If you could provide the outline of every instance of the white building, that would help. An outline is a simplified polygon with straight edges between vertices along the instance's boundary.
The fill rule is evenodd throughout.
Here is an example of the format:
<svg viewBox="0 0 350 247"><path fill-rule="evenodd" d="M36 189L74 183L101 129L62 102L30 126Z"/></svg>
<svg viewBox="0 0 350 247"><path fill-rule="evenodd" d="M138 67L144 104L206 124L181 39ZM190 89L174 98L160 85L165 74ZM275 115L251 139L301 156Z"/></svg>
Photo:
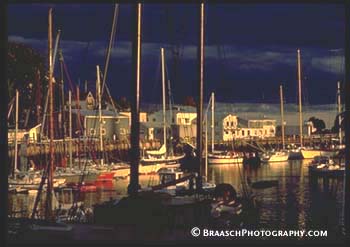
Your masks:
<svg viewBox="0 0 350 247"><path fill-rule="evenodd" d="M183 106L179 107L175 106L170 110L166 110L166 123L169 128L168 135L173 137L175 139L183 141L191 141L195 140L196 136L196 119L197 115L196 111L194 107ZM149 113L147 119L147 123L143 124L146 129L147 134L146 138L149 140L158 139L163 139L163 112L164 111L160 110L152 113Z"/></svg>
<svg viewBox="0 0 350 247"><path fill-rule="evenodd" d="M232 141L236 139L248 139L257 138L262 139L270 137L274 137L276 134L276 120L268 119L256 119L246 120L241 118L236 115L228 114L229 115L220 116L216 117L217 121L215 121L215 141Z"/></svg>

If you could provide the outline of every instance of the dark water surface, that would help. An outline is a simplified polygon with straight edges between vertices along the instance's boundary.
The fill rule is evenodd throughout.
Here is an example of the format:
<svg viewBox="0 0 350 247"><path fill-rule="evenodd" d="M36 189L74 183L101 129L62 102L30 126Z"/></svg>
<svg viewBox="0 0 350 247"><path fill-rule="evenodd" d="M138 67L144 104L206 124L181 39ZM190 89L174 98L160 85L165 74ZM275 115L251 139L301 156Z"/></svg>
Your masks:
<svg viewBox="0 0 350 247"><path fill-rule="evenodd" d="M322 182L320 179L317 188L310 188L307 165L311 161L303 160L291 161L262 165L256 168L243 167L243 165L210 165L208 169L208 176L210 180L216 183L228 183L232 184L239 194L242 195L242 178L244 175L250 178L252 182L264 180L279 180L278 186L266 189L255 189L253 191L260 206L260 228L294 230L304 229L307 230L328 230L328 237L335 238L339 235L339 230L342 223L343 185L342 179L337 180L338 184L334 182L334 187L338 189L333 193L323 191ZM103 185L98 192L81 194L79 200L84 202L87 207L110 199L120 198L126 195L129 179L120 179ZM28 216L34 204L35 194L19 194L17 195L9 195L9 210L27 210ZM143 175L139 177L141 186L154 185L159 183L157 175ZM73 194L70 192L62 192L57 194L57 198L60 203L71 204L73 200Z"/></svg>

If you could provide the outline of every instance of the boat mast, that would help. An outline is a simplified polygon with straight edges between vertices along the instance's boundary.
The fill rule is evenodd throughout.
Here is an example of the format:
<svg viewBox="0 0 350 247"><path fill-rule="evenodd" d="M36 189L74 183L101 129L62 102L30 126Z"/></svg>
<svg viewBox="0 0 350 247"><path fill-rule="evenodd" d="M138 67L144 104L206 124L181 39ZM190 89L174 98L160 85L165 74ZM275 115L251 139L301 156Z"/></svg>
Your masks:
<svg viewBox="0 0 350 247"><path fill-rule="evenodd" d="M141 24L142 4L138 3L133 5L133 9L135 16L135 20L133 24L133 30L135 34L133 38L132 56L133 60L133 75L132 92L133 98L131 108L131 156L130 179L130 183L128 187L128 194L131 196L136 196L140 187L138 175L139 175L140 148L139 139L139 129L140 125L139 120L140 93L141 71Z"/></svg>
<svg viewBox="0 0 350 247"><path fill-rule="evenodd" d="M40 136L42 140L44 128L45 127L45 123L47 115L47 110L49 102L49 97L50 95L49 90L51 89L48 89L48 93L47 93L45 101L44 112L43 117L42 124L40 132ZM52 71L54 71L55 62L56 52L57 54L58 45L60 37L60 35L61 31L59 29L56 38L54 52L52 62ZM52 44L51 46L51 51L52 49ZM51 35L51 39L52 41L52 37Z"/></svg>
<svg viewBox="0 0 350 247"><path fill-rule="evenodd" d="M70 89L69 91L69 140L70 138L69 147L70 166L71 170L73 168L72 155L72 95Z"/></svg>
<svg viewBox="0 0 350 247"><path fill-rule="evenodd" d="M50 134L49 148L50 152L50 157L47 182L46 208L45 215L46 219L48 219L52 217L52 199L53 177L54 155L53 145L54 133L54 129L53 106L53 77L52 54L52 8L49 9L48 28L48 46L49 80L49 95L50 101L49 99L50 121L50 127L49 125L50 130L49 134Z"/></svg>
<svg viewBox="0 0 350 247"><path fill-rule="evenodd" d="M207 182L208 180L207 176L208 172L208 114L206 114L205 125L205 173L204 175L206 179Z"/></svg>
<svg viewBox="0 0 350 247"><path fill-rule="evenodd" d="M200 21L199 25L200 29L199 36L199 46L197 52L198 66L198 88L199 96L198 94L197 115L197 149L198 165L197 170L198 174L203 175L204 171L203 162L203 122L202 124L203 118L202 114L203 108L203 93L204 71L204 4L205 3L201 2L199 11Z"/></svg>
<svg viewBox="0 0 350 247"><path fill-rule="evenodd" d="M15 156L13 172L13 178L15 178L15 174L18 169L18 143L17 139L18 131L18 116L19 108L18 110L19 104L19 93L17 89L16 92L16 104L15 121L15 136L14 140L15 150Z"/></svg>
<svg viewBox="0 0 350 247"><path fill-rule="evenodd" d="M212 117L211 122L212 120L211 125L211 133L212 131L211 136L212 136L211 147L212 152L214 152L214 140L215 128L214 130L215 122L214 115L215 111L214 113L215 101L215 96L214 92L212 92L211 99L211 105Z"/></svg>
<svg viewBox="0 0 350 247"><path fill-rule="evenodd" d="M339 145L342 145L342 134L341 123L342 119L341 114L341 96L340 85L340 81L338 81L337 84L337 95L338 111L338 117L339 133Z"/></svg>
<svg viewBox="0 0 350 247"><path fill-rule="evenodd" d="M100 164L102 167L104 162L103 159L103 145L102 124L103 126L102 118L102 114L101 97L101 93L100 76L100 72L99 65L96 66L97 74L97 98L98 102L99 118L99 133L100 147L101 157Z"/></svg>
<svg viewBox="0 0 350 247"><path fill-rule="evenodd" d="M284 118L284 111L283 94L283 88L281 84L280 86L280 99L281 115L281 124L282 140L282 147L284 151L285 148L285 135Z"/></svg>
<svg viewBox="0 0 350 247"><path fill-rule="evenodd" d="M161 48L161 57L162 75L162 88L163 112L163 141L165 148L165 158L167 155L167 143L166 134L167 130L166 121L166 98L165 91L166 93L165 86L165 69L164 52L164 48Z"/></svg>
<svg viewBox="0 0 350 247"><path fill-rule="evenodd" d="M303 136L302 113L302 104L301 87L301 70L300 53L300 49L298 49L297 52L298 71L298 82L299 100L299 126L300 134L299 132L300 138L300 146L303 147Z"/></svg>
<svg viewBox="0 0 350 247"><path fill-rule="evenodd" d="M64 88L64 82L63 75L64 71L63 62L62 50L60 49L58 52L59 56L60 68L60 82L61 100L61 110L62 126L63 140L65 140L66 134L66 124L65 119L66 121L65 114L65 105Z"/></svg>

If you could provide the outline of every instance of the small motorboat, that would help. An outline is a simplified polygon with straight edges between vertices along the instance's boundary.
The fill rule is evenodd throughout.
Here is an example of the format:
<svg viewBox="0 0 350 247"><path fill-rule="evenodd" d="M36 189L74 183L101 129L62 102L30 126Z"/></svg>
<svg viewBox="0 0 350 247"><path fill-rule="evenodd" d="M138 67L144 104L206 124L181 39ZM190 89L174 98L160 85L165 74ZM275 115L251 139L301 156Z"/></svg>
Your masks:
<svg viewBox="0 0 350 247"><path fill-rule="evenodd" d="M82 182L81 184L77 183L67 183L66 185L67 187L77 191L84 192L96 192L97 190L97 186L93 183L88 183Z"/></svg>
<svg viewBox="0 0 350 247"><path fill-rule="evenodd" d="M100 175L98 175L96 180L99 181L112 181L114 178L114 172L105 172L101 173Z"/></svg>

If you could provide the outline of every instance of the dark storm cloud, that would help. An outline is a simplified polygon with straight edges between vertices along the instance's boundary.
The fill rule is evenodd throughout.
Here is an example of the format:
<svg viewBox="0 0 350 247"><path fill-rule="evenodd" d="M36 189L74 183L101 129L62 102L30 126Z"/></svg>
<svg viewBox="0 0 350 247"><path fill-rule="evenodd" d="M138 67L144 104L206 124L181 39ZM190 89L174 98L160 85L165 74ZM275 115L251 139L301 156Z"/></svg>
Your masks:
<svg viewBox="0 0 350 247"><path fill-rule="evenodd" d="M217 98L226 101L273 101L279 97L277 91L279 83L285 83L287 101L294 101L296 94L296 49L300 48L302 52L303 75L310 95L310 103L325 103L334 98L333 90L335 81L343 79L344 75L344 16L342 7L337 5L237 5L226 4L217 5L211 4L206 6L206 94L213 90L217 92ZM46 54L47 50L47 11L49 7L54 7L54 28L62 30L62 39L60 44L74 81L87 79L94 84L96 63L103 66L112 20L114 6L110 4L80 4L66 5L35 4L31 5L10 5L8 26L9 40L28 44ZM143 88L142 101L160 100L160 95L149 89L159 84L159 48L165 46L167 62L174 98L180 101L187 94L197 95L194 88L197 78L196 56L198 39L198 10L195 4L148 4L143 7ZM131 65L131 5L120 4L116 40L112 53L108 80L113 96L130 95ZM320 88L329 92L329 97L317 97ZM180 55L175 58L172 49L176 44Z"/></svg>

